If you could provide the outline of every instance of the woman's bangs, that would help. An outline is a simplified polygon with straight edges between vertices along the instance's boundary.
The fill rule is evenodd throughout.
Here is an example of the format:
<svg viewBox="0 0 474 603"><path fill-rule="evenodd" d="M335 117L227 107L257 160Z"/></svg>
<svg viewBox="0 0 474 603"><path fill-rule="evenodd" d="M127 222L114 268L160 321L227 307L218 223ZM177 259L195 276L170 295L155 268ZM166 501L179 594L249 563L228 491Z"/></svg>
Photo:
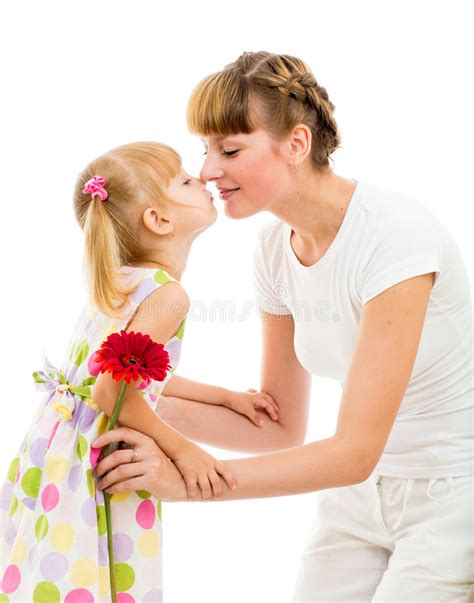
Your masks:
<svg viewBox="0 0 474 603"><path fill-rule="evenodd" d="M210 76L201 81L193 91L188 104L187 116L188 128L192 133L199 136L224 136L241 133L250 133L253 129L248 117L249 95L247 87L242 85L242 81L237 81L234 73L221 72Z"/></svg>

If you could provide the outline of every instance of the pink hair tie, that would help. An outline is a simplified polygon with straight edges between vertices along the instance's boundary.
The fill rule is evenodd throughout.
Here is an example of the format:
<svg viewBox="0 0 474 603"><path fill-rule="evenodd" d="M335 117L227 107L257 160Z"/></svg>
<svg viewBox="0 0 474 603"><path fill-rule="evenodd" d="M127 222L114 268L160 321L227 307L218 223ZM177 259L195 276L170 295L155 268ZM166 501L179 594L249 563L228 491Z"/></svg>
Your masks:
<svg viewBox="0 0 474 603"><path fill-rule="evenodd" d="M105 179L103 177L96 175L85 183L85 188L81 191L84 193L90 193L93 199L95 195L99 196L101 201L105 201L108 197L108 192L104 187L105 183Z"/></svg>

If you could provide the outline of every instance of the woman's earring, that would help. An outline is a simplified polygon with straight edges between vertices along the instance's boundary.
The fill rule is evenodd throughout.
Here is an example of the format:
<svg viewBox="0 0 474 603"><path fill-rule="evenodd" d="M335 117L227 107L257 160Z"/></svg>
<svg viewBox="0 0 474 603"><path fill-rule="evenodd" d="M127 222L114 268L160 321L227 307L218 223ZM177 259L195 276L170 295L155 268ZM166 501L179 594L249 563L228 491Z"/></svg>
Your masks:
<svg viewBox="0 0 474 603"><path fill-rule="evenodd" d="M290 171L293 173L295 173L297 169L297 166L294 160L291 160L289 163Z"/></svg>

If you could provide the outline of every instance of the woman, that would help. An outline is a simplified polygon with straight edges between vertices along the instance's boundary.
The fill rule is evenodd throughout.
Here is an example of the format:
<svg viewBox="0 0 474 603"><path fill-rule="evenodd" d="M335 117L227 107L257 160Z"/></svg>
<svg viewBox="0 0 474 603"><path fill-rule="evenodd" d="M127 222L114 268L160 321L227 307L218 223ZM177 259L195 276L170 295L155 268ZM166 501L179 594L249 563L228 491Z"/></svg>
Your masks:
<svg viewBox="0 0 474 603"><path fill-rule="evenodd" d="M267 421L263 430L227 410L164 397L160 404L161 416L185 435L216 446L256 452L286 448L277 452L228 461L239 485L235 493L224 487L223 499L269 497L318 491L320 528L308 539L294 594L295 601L334 600L469 600L473 579L468 563L473 554L469 517L472 498L472 322L469 280L455 241L426 206L399 193L336 175L329 166L329 156L339 145L338 129L326 90L318 84L308 67L296 57L261 52L243 54L238 60L200 82L191 97L188 112L189 129L202 138L207 152L200 178L218 185L227 216L239 220L266 209L278 219L261 231L255 251L255 281L263 324L262 391L268 392L279 405L279 423ZM146 488L164 500L186 500L186 489L176 468L149 438L125 428L101 436L99 445L122 440L137 450L138 462L132 466L129 451L119 450L98 465L99 475L109 471L101 487L113 485L113 493ZM312 373L341 380L343 390L335 435L303 446ZM164 396L174 396L171 381Z"/></svg>

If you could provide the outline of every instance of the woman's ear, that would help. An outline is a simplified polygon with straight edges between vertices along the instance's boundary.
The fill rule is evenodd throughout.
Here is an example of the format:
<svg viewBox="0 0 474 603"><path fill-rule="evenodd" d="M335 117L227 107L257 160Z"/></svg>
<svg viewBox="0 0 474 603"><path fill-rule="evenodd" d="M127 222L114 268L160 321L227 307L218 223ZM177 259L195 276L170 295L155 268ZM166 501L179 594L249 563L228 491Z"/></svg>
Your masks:
<svg viewBox="0 0 474 603"><path fill-rule="evenodd" d="M299 166L311 152L312 138L312 133L308 126L300 123L295 126L288 137L288 160L293 161Z"/></svg>
<svg viewBox="0 0 474 603"><path fill-rule="evenodd" d="M158 235L164 236L169 234L173 232L174 228L172 221L164 216L162 212L156 208L148 207L144 212L142 217L145 227L152 232Z"/></svg>

